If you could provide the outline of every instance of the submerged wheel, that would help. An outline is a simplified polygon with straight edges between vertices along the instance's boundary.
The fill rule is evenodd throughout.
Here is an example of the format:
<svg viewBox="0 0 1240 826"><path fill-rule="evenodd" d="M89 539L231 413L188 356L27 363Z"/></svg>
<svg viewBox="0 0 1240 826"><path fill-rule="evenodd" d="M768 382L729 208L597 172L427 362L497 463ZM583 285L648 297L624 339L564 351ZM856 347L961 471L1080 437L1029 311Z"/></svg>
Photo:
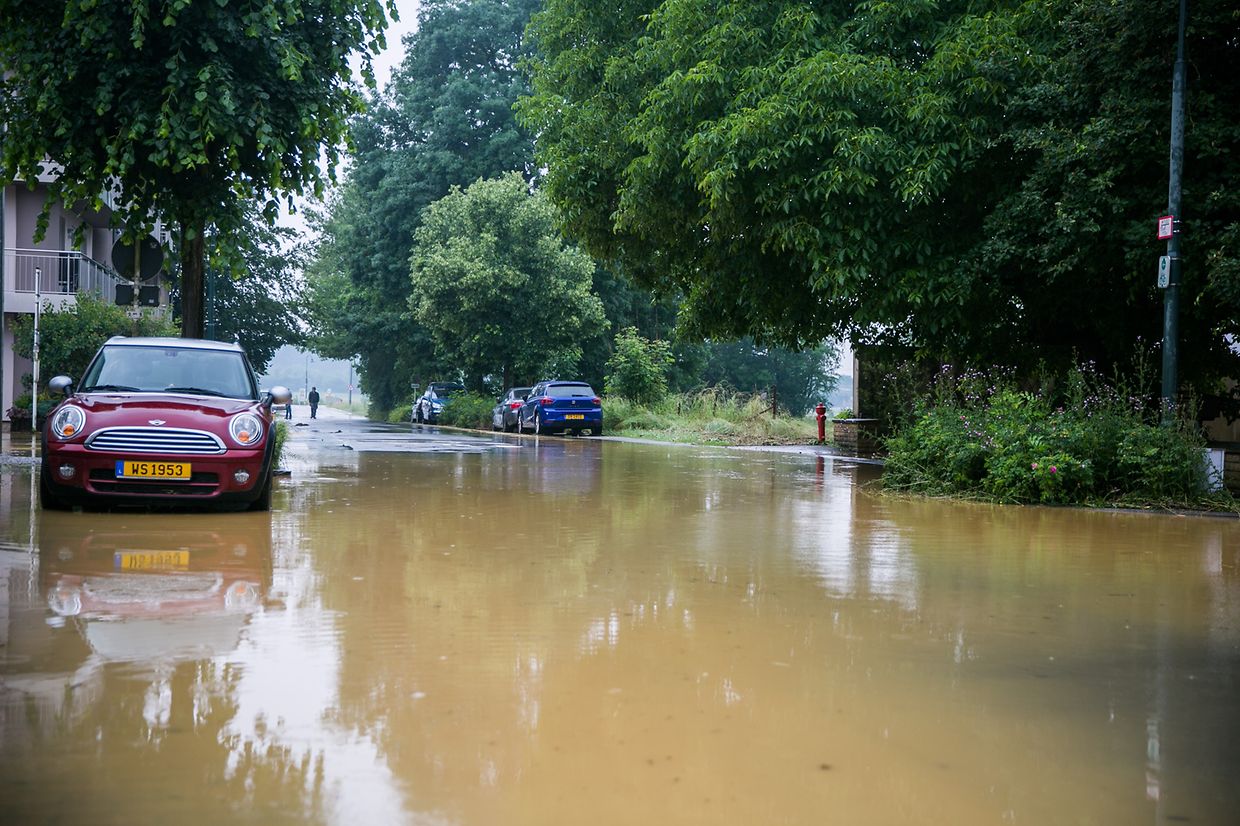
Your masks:
<svg viewBox="0 0 1240 826"><path fill-rule="evenodd" d="M64 511L71 510L71 506L50 488L42 471L40 471L40 483L39 490L40 494L39 498L40 506L43 510L60 511Z"/></svg>
<svg viewBox="0 0 1240 826"><path fill-rule="evenodd" d="M271 510L273 479L273 475L269 472L259 496L248 505L247 510L258 512L263 512Z"/></svg>

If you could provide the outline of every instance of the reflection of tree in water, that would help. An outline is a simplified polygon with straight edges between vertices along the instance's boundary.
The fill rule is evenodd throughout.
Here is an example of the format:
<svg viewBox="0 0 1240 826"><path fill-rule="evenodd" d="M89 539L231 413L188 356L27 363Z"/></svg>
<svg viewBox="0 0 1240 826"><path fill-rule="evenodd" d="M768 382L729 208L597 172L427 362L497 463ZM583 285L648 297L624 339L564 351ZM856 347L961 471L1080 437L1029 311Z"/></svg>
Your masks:
<svg viewBox="0 0 1240 826"><path fill-rule="evenodd" d="M330 717L334 723L374 738L395 776L404 779L420 810L441 811L482 793L483 800L532 771L546 746L540 733L556 728L547 715L569 720L576 686L610 670L607 658L631 637L694 647L693 615L756 609L766 582L787 578L791 500L803 481L775 464L745 457L708 459L686 452L684 461L665 461L661 452L607 451L598 442L542 440L538 449L486 456L362 456L353 500L308 509L304 541L313 544L326 608L339 611L341 658L339 704ZM728 705L728 664L721 661L707 705ZM790 587L812 595L813 581L804 579ZM336 516L347 505L350 519Z"/></svg>
<svg viewBox="0 0 1240 826"><path fill-rule="evenodd" d="M977 725L999 731L1008 719L1043 718L1048 733L1026 745L1046 752L1047 783L1065 788L1092 781L1078 772L1079 762L1051 759L1066 738L1056 727L1067 719L1077 730L1076 753L1099 763L1146 760L1146 795L1160 815L1190 810L1229 785L1240 764L1240 742L1219 732L1235 730L1234 691L1240 672L1235 629L1240 628L1240 527L1226 521L1079 509L999 506L918 499L889 499L881 505L896 540L915 558L920 580L919 622L927 632L971 654L965 661L957 657L949 678L972 691ZM1032 807L1040 792L1011 777L1005 779L1021 809ZM1107 741L1095 737L1097 720L1108 720ZM1004 689L982 701L981 687Z"/></svg>
<svg viewBox="0 0 1240 826"><path fill-rule="evenodd" d="M46 822L50 817L122 811L136 822L185 822L215 823L268 814L267 821L322 821L324 813L320 754L290 752L266 738L245 742L225 734L237 711L236 692L239 677L234 667L209 660L184 662L147 670L126 664L95 664L86 684L66 684L60 707L42 704L38 714L5 716L0 768L5 794L5 816L15 822ZM73 697L83 690L92 698L87 706L75 702Z"/></svg>

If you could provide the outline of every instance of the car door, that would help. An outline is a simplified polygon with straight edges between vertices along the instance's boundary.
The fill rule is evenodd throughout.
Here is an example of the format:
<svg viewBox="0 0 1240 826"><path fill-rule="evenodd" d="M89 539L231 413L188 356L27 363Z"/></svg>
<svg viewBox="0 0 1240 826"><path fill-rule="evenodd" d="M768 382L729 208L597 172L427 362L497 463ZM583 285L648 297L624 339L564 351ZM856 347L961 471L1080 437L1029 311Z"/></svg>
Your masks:
<svg viewBox="0 0 1240 826"><path fill-rule="evenodd" d="M520 422L523 426L532 426L534 419L534 409L538 403L537 399L542 395L544 386L540 384L534 387L528 395L520 411L521 415Z"/></svg>
<svg viewBox="0 0 1240 826"><path fill-rule="evenodd" d="M521 409L525 403L525 399L531 391L531 388L525 387L513 388L512 395L512 400L518 406L514 409L510 403L508 410L508 414L512 419L511 427L519 427Z"/></svg>
<svg viewBox="0 0 1240 826"><path fill-rule="evenodd" d="M513 391L509 389L500 400L497 406L495 418L496 426L500 429L507 429L508 425L508 420L511 410L509 406L514 397Z"/></svg>

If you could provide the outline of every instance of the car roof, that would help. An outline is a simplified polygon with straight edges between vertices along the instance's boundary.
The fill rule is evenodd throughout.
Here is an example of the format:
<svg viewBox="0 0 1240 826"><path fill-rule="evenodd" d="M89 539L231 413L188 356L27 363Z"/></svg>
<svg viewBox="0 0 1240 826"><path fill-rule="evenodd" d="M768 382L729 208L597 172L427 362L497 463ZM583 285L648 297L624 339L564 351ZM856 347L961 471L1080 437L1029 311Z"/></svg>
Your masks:
<svg viewBox="0 0 1240 826"><path fill-rule="evenodd" d="M185 349L215 350L243 352L243 348L235 342L223 342L210 340L169 337L135 337L113 336L105 342L105 346L170 347Z"/></svg>
<svg viewBox="0 0 1240 826"><path fill-rule="evenodd" d="M548 386L578 386L591 387L589 383L581 381L571 381L551 380L551 381L542 382Z"/></svg>

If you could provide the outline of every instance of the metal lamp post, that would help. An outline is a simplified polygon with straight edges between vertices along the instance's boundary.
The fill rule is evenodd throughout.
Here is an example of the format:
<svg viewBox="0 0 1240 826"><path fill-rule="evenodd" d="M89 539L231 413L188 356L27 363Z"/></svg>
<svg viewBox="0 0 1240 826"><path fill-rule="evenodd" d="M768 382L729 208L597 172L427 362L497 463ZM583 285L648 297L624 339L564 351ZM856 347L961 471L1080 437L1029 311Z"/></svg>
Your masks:
<svg viewBox="0 0 1240 826"><path fill-rule="evenodd" d="M41 268L35 266L34 270L35 280L35 301L32 343L32 423L37 420L40 364L40 328L41 306Z"/></svg>
<svg viewBox="0 0 1240 826"><path fill-rule="evenodd" d="M1164 331L1162 369L1162 412L1164 424L1173 421L1178 388L1178 344L1180 260L1181 186L1184 155L1186 70L1185 65L1185 33L1187 17L1187 0L1181 0L1179 12L1177 54L1173 72L1173 86L1170 149L1168 214L1160 222L1159 237L1167 240L1166 257L1160 264L1160 286L1164 287Z"/></svg>

